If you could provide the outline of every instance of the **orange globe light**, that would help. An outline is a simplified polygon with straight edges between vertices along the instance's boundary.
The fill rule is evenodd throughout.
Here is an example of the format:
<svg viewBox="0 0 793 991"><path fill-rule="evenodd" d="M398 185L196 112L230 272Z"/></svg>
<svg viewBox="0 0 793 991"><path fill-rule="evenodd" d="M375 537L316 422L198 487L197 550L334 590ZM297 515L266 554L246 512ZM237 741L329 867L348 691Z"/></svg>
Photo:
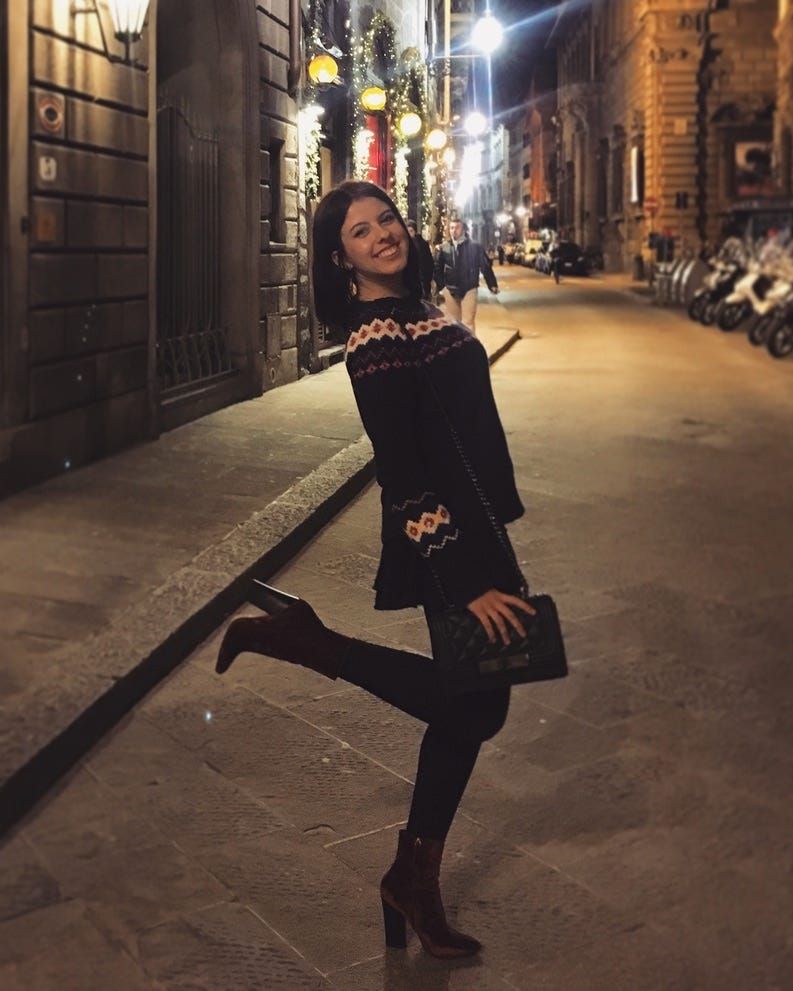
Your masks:
<svg viewBox="0 0 793 991"><path fill-rule="evenodd" d="M433 151L440 151L447 145L447 133L441 128L433 128L428 134L425 141L427 148Z"/></svg>
<svg viewBox="0 0 793 991"><path fill-rule="evenodd" d="M416 135L421 131L422 125L421 117L414 111L407 111L399 118L398 127L401 133L406 137L412 137Z"/></svg>
<svg viewBox="0 0 793 991"><path fill-rule="evenodd" d="M313 57L308 66L308 73L309 77L313 83L323 85L332 83L338 76L338 66L334 58L328 54L318 54Z"/></svg>
<svg viewBox="0 0 793 991"><path fill-rule="evenodd" d="M360 101L365 110L374 111L379 111L384 109L386 105L386 92L381 87L375 86L370 86L361 92Z"/></svg>

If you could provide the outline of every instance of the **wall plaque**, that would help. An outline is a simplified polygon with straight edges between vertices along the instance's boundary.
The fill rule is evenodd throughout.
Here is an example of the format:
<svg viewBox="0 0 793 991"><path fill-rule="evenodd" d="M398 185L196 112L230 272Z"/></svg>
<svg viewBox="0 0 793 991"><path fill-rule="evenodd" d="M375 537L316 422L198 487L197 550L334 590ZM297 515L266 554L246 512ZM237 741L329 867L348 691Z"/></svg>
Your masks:
<svg viewBox="0 0 793 991"><path fill-rule="evenodd" d="M38 99L38 118L43 129L48 133L54 135L62 135L64 131L65 113L64 99L56 94L48 94Z"/></svg>

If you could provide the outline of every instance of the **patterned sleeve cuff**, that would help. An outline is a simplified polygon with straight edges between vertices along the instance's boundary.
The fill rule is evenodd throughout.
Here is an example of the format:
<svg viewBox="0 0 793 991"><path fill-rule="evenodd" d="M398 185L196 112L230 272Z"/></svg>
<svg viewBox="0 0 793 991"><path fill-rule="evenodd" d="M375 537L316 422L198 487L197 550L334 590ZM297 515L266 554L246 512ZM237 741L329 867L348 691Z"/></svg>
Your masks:
<svg viewBox="0 0 793 991"><path fill-rule="evenodd" d="M433 510L427 509L417 514L408 512L404 528L405 532L409 539L415 543L420 554L426 558L430 558L433 552L443 550L447 543L458 540L459 532L453 523L448 509L442 503L438 503Z"/></svg>

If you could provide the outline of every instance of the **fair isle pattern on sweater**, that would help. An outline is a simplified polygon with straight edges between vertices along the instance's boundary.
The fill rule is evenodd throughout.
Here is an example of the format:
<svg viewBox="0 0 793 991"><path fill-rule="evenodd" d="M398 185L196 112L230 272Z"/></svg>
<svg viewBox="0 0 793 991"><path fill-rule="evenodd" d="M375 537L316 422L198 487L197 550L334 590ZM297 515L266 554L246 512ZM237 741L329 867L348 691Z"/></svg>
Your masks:
<svg viewBox="0 0 793 991"><path fill-rule="evenodd" d="M423 557L428 558L434 551L443 549L448 542L458 540L459 532L452 524L451 517L447 507L437 502L434 509L427 508L421 511L417 519L410 518L412 514L407 516L404 530L409 539L418 545L418 549ZM435 499L432 493L425 492L419 500L409 500L400 507L391 507L398 512L404 512L409 504L421 506L422 503L431 506Z"/></svg>
<svg viewBox="0 0 793 991"><path fill-rule="evenodd" d="M390 318L376 318L370 323L362 325L350 335L346 348L346 360L351 378L358 379L381 372L426 364L475 339L468 329L447 317L439 309L432 307L427 319L414 323L407 322L404 327Z"/></svg>

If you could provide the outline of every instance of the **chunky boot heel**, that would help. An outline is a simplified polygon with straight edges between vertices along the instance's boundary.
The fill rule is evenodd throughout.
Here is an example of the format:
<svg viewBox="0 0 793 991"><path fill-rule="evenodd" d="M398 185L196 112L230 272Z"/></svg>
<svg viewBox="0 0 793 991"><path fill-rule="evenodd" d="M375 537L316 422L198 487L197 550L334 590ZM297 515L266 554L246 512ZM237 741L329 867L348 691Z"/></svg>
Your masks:
<svg viewBox="0 0 793 991"><path fill-rule="evenodd" d="M218 674L224 674L241 652L252 652L303 666L334 680L338 677L352 643L351 639L335 632L324 625L309 604L305 601L255 581L248 601L267 611L267 615L236 618L228 625L220 646L215 669Z"/></svg>
<svg viewBox="0 0 793 991"><path fill-rule="evenodd" d="M426 952L435 957L446 959L469 957L481 951L481 943L473 937L452 928L447 922L439 888L439 876L444 843L438 840L416 836L403 829L399 834L397 856L392 866L381 881L381 893L386 931L386 941L388 946L404 946L404 943L390 942L391 934L396 938L397 918L403 934L406 921L410 924Z"/></svg>
<svg viewBox="0 0 793 991"><path fill-rule="evenodd" d="M382 906L384 922L385 938L386 947L403 949L407 946L406 923L403 915L384 900L382 900Z"/></svg>

